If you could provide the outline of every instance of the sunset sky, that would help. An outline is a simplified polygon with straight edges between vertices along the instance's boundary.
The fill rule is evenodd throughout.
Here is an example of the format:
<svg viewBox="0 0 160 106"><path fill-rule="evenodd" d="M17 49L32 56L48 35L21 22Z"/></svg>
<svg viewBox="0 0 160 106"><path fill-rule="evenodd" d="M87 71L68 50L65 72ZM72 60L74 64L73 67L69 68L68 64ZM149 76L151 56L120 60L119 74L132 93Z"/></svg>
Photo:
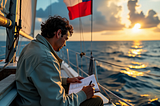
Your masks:
<svg viewBox="0 0 160 106"><path fill-rule="evenodd" d="M93 37L92 37L94 41L104 41L135 40L160 40L160 0L93 0L93 34L92 32ZM35 37L39 32L40 34L40 24L47 19L49 15L59 15L68 19L69 19L68 12L67 8L63 0L37 0L36 18L35 31ZM79 22L80 22L79 18L70 21L74 28L74 32L73 36L68 40L71 41L77 41L81 40L90 41L91 39L91 15L85 17L81 17L82 26L80 29L79 25L80 26ZM79 32L83 32L84 33L79 33Z"/></svg>
<svg viewBox="0 0 160 106"><path fill-rule="evenodd" d="M101 41L99 40L107 41L128 40L160 40L160 7L159 9L160 4L160 0L93 0L93 40L96 41ZM44 21L51 13L52 15L56 14L60 15L69 19L67 7L66 6L63 2L63 0L49 0L45 2L41 1L43 0L38 0L37 3L37 9L36 28L36 32L35 34L39 32L40 34L40 31L38 31L41 21ZM74 20L70 20L70 22L73 26L74 28L74 32L73 36L69 39L71 41L83 39L89 41L91 40L91 16L89 15L90 16L83 17L81 18L82 26L82 32L84 32L80 34L79 22L79 18Z"/></svg>

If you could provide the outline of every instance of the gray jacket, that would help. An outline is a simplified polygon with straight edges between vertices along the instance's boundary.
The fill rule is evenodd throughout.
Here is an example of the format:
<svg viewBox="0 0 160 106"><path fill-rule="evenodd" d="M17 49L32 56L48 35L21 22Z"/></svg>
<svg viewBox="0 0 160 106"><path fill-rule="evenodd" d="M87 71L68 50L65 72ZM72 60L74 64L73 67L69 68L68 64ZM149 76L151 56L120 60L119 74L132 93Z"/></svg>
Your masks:
<svg viewBox="0 0 160 106"><path fill-rule="evenodd" d="M66 94L62 84L67 84L66 79L67 78L61 78L60 63L61 65L62 60L57 56L49 42L42 36L41 35L37 35L36 40L31 41L22 51L17 64L16 79L16 84L19 97L17 100L17 104L20 106L67 106L71 105L72 106L79 106L85 99L86 101L86 94L81 90L80 92L71 94L71 95Z"/></svg>

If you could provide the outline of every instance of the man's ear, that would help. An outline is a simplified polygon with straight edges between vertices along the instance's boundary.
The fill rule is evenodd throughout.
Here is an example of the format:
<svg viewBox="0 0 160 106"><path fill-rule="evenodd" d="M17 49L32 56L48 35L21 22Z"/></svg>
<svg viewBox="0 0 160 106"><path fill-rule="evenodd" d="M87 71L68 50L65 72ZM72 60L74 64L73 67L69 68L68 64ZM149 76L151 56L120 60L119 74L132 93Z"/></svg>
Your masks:
<svg viewBox="0 0 160 106"><path fill-rule="evenodd" d="M60 38L61 36L61 29L58 29L57 34L56 32L56 37Z"/></svg>

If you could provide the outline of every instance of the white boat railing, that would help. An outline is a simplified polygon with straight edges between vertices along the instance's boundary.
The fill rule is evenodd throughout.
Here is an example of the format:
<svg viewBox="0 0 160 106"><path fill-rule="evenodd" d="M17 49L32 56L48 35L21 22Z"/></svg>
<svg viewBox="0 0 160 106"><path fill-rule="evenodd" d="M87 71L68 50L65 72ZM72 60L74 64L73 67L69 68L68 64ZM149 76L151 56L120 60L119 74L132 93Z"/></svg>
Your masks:
<svg viewBox="0 0 160 106"><path fill-rule="evenodd" d="M78 58L78 54L80 57L80 53L74 51L66 48L64 48L59 52L59 56L65 61L63 62L67 61L70 68L71 66L71 65L75 67L76 69L77 67L77 72L79 76L80 74L80 70L83 74L80 75L83 76L84 73L86 76L89 76L89 74L87 74L84 70L79 67ZM108 94L109 93L121 101L125 103L130 106L134 106L133 105L127 102L112 92L100 84L98 83L100 85L98 86L101 87L104 92L108 98L109 99L109 103L111 103L111 99ZM94 65L95 74L97 81L98 82L98 78L97 71L96 61L98 61L104 63L108 63L108 64L120 67L124 67L126 66L122 66L110 63L105 61L99 60L93 58L92 60L94 61L93 67ZM73 53L75 53L76 57L75 55L76 59L76 65L71 62L69 56L69 51ZM85 55L82 55L86 58L91 59L91 58ZM66 52L63 50L67 50L66 51L67 54L63 53ZM66 60L65 56L66 54L67 58Z"/></svg>

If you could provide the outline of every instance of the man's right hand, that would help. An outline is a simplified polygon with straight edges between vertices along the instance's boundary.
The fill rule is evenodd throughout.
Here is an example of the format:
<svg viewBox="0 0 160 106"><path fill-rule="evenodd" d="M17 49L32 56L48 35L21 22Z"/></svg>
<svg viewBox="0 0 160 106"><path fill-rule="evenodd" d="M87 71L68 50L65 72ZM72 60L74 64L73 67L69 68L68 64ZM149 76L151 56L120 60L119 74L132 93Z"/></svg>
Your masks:
<svg viewBox="0 0 160 106"><path fill-rule="evenodd" d="M92 85L84 86L82 89L85 93L87 97L87 99L90 99L93 95L94 97L94 87L93 89L94 85L95 84L90 84Z"/></svg>

